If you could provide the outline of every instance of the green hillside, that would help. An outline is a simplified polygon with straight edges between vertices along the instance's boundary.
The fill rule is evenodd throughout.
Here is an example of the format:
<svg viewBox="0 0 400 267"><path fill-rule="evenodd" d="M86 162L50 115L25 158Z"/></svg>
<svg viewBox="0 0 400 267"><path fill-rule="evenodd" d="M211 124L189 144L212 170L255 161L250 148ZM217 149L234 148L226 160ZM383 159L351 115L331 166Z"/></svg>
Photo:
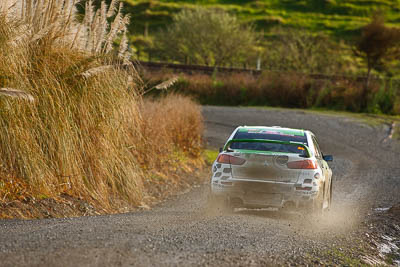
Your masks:
<svg viewBox="0 0 400 267"><path fill-rule="evenodd" d="M147 26L150 34L169 23L173 14L186 7L192 7L199 5L224 9L235 14L244 21L252 22L259 30L264 30L267 34L269 28L279 25L283 27L290 27L306 29L317 32L321 31L340 39L349 39L356 33L359 28L367 23L372 13L378 10L383 11L386 15L388 25L400 25L400 0L241 0L204 0L200 1L188 0L169 1L165 0L125 0L126 4L126 11L132 14L131 34L143 34Z"/></svg>

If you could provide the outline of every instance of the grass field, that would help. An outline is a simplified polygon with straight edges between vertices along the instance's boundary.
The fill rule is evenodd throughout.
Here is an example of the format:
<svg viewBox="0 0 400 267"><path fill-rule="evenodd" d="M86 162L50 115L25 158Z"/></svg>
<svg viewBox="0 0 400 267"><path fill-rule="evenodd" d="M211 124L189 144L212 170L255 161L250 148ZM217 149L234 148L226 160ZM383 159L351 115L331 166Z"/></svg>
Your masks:
<svg viewBox="0 0 400 267"><path fill-rule="evenodd" d="M205 0L201 1L189 0L180 0L176 1L162 0L125 0L126 4L126 11L131 13L133 19L130 28L132 34L142 34L148 25L149 33L151 34L171 22L172 15L184 8L191 8L199 5L210 7L221 8L237 15L243 21L251 22L256 26L258 30L263 31L268 35L268 31L271 27L276 26L302 28L317 32L324 32L339 39L352 39L359 28L367 23L372 13L379 10L385 13L389 25L400 25L400 0L337 0L246 0L242 1L236 0Z"/></svg>

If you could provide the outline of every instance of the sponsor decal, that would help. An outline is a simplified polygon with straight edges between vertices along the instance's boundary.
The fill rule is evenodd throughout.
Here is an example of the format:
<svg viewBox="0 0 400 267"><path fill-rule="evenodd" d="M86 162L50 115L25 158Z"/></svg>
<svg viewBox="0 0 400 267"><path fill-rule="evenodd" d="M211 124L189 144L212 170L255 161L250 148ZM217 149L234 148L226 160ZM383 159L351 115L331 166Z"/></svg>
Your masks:
<svg viewBox="0 0 400 267"><path fill-rule="evenodd" d="M239 132L253 133L268 134L273 134L287 136L304 136L304 131L300 130L290 129L275 129L255 128L241 128L243 129L239 129Z"/></svg>

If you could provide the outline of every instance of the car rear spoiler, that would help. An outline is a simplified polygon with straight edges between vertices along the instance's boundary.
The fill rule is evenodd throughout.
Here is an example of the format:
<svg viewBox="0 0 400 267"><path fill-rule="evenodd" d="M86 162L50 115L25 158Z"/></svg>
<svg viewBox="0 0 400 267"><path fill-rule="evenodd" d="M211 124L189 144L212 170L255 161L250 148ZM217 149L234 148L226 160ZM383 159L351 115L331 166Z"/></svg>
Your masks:
<svg viewBox="0 0 400 267"><path fill-rule="evenodd" d="M224 147L223 151L227 151L229 147L232 143L242 142L259 143L269 143L286 145L299 146L305 149L307 158L311 157L311 153L308 147L304 144L300 142L284 141L275 140L261 139L232 139L228 141Z"/></svg>

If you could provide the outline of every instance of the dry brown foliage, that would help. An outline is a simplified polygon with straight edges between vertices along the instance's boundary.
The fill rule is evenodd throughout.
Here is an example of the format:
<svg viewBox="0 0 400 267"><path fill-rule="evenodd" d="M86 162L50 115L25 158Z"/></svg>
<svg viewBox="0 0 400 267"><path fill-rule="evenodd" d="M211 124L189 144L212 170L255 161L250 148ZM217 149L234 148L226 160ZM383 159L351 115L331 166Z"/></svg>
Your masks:
<svg viewBox="0 0 400 267"><path fill-rule="evenodd" d="M65 39L63 34L58 34L61 28L51 23L53 30L44 31L40 38L26 37L34 42L18 41L21 27L29 26L30 21L44 21L35 17L48 13L39 11L37 15L24 15L23 18L31 18L28 22L0 15L0 89L0 139L0 205L2 217L13 216L24 217L37 216L28 208L14 214L7 211L20 210L22 206L12 207L13 203L21 203L30 207L38 205L38 200L66 201L66 197L85 201L100 213L120 211L120 207L144 205L157 192L151 185L170 184L170 189L162 194L169 193L181 183L174 173L201 165L199 158L201 131L201 115L196 104L182 97L172 96L157 102L143 102L140 79L132 66L120 68L121 58L108 55L106 41L100 46L106 50L96 51L74 47L71 43L74 39ZM24 1L33 5L41 3L49 8L58 1ZM32 97L35 101L24 101L22 97ZM64 213L54 213L59 217ZM67 4L72 1L61 2Z"/></svg>
<svg viewBox="0 0 400 267"><path fill-rule="evenodd" d="M180 74L178 81L172 87L169 91L176 92L191 96L202 104L223 105L249 105L272 106L299 108L318 108L344 110L356 112L379 112L393 114L399 114L399 102L397 98L392 96L395 92L396 85L384 84L374 81L370 83L370 91L367 97L368 105L367 109L363 109L362 105L363 91L363 82L350 78L317 79L304 74L285 72L265 72L258 76L245 73L221 74L214 76L203 74ZM176 74L162 71L158 72L144 72L143 76L145 81L151 86Z"/></svg>

